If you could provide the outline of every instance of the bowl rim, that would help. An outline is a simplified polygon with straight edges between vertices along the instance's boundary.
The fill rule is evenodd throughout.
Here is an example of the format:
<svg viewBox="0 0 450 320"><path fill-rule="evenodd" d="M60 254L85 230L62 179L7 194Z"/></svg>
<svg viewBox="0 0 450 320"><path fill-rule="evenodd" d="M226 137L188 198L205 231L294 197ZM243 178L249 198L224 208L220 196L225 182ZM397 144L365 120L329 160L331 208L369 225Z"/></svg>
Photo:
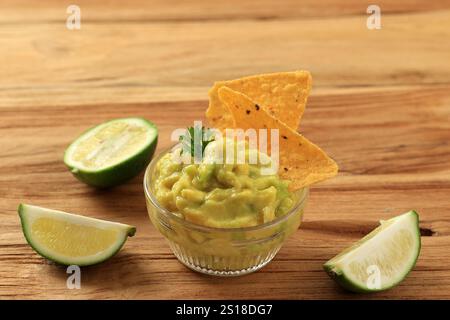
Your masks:
<svg viewBox="0 0 450 320"><path fill-rule="evenodd" d="M165 155L180 145L180 143L176 143L170 147L164 149L158 153L158 155L153 158L147 167L144 174L143 183L145 197L167 218L173 219L191 229L195 229L199 231L208 232L248 232L268 228L281 223L290 218L293 214L297 212L300 207L305 204L309 194L309 189L308 186L297 191L302 193L297 202L286 214L269 222L254 226L234 228L218 228L205 226L191 222L182 218L160 205L157 199L150 190L150 186L148 184L149 179L148 178L151 172L153 172L157 162Z"/></svg>

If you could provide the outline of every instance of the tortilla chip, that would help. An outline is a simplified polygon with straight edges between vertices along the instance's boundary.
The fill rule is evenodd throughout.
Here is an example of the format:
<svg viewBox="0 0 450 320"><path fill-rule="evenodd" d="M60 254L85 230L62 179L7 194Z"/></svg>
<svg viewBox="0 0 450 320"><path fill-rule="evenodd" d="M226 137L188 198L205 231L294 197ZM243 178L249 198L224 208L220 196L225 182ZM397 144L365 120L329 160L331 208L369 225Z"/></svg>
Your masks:
<svg viewBox="0 0 450 320"><path fill-rule="evenodd" d="M209 107L206 112L206 117L208 118L210 126L218 129L233 128L234 124L232 116L226 107L219 98L218 94L218 90L224 86L247 95L251 99L260 105L272 116L278 119L292 129L297 130L301 117L303 114L312 83L311 74L307 71L296 71L294 72L286 72L258 75L246 77L234 80L216 82L209 92Z"/></svg>
<svg viewBox="0 0 450 320"><path fill-rule="evenodd" d="M225 87L221 87L218 91L219 98L228 108L234 119L236 128L247 129L279 129L279 175L283 178L291 181L289 186L290 190L296 190L335 176L338 170L337 164L322 150L317 146L295 131L282 122L268 114L262 107L245 95ZM270 151L270 143L267 144ZM268 140L270 142L270 133Z"/></svg>

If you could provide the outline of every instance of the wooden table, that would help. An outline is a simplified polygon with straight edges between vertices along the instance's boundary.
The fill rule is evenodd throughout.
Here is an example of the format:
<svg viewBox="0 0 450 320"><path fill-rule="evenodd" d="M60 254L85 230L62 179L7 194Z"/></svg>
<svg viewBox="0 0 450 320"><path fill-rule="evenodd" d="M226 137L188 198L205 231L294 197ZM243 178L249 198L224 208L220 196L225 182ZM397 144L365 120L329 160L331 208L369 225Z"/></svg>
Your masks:
<svg viewBox="0 0 450 320"><path fill-rule="evenodd" d="M77 0L82 12L81 30L70 31L65 28L66 8L72 1L51 0L31 1L3 0L0 5L0 298L119 298L167 298L275 298L298 299L323 298L355 299L414 298L450 298L450 1L376 1L382 10L382 30L367 30L366 23L368 1L300 1L238 0L219 2L189 0L177 5L174 1L99 1ZM87 127L114 117L143 116L155 122L160 128L159 150L169 145L169 133L175 128L188 126L196 119L201 119L207 106L207 90L214 80L234 78L245 75L297 69L311 70L314 86L301 126L301 132L326 150L340 165L339 177L313 187L302 227L283 247L272 263L254 274L237 278L213 278L189 271L176 260L166 243L148 221L140 177L112 190L95 190L75 180L63 165L62 156L67 145ZM118 255L106 263L82 269L81 289L67 290L65 269L51 264L32 251L22 236L16 208L22 202L34 204L137 225L138 231ZM324 262L375 227L379 219L385 219L414 208L420 213L423 248L417 265L405 281L391 291L370 295L349 294L337 287L321 269Z"/></svg>

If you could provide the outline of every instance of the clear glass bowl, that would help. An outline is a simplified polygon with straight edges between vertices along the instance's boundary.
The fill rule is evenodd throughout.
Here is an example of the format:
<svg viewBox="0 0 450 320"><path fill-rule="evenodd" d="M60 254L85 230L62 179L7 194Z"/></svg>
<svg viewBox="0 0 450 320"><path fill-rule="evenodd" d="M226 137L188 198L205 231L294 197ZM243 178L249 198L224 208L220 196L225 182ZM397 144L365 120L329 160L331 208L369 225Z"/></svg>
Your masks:
<svg viewBox="0 0 450 320"><path fill-rule="evenodd" d="M271 261L283 244L287 237L297 230L300 224L309 192L308 188L298 191L298 201L287 214L268 223L252 227L238 228L213 228L200 225L187 221L178 215L167 210L159 204L152 189L154 184L156 163L168 152L174 148L170 148L153 159L146 170L144 177L144 189L149 217L153 224L168 241L171 248L178 260L192 270L206 274L220 276L237 276L253 272L261 268Z"/></svg>

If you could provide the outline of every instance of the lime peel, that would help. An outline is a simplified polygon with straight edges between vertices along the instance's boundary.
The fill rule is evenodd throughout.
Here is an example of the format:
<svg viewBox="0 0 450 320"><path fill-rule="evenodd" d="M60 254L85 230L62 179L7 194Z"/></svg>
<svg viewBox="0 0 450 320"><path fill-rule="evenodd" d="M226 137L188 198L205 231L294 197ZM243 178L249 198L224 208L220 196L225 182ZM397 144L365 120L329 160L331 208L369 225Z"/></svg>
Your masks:
<svg viewBox="0 0 450 320"><path fill-rule="evenodd" d="M64 162L74 176L81 181L95 187L110 187L115 186L135 176L144 169L151 159L156 148L158 137L158 131L156 126L148 120L141 118L135 117L133 118L123 118L111 120L98 125L88 130L79 137L66 149L64 157Z"/></svg>
<svg viewBox="0 0 450 320"><path fill-rule="evenodd" d="M403 280L414 266L420 253L421 243L418 214L414 211L410 211L406 213L385 221L381 221L381 225L357 242L324 264L324 270L339 284L346 289L356 292L375 292L385 290L394 287Z"/></svg>
<svg viewBox="0 0 450 320"><path fill-rule="evenodd" d="M40 207L26 204L20 204L18 210L24 235L27 241L34 250L42 256L50 260L63 265L73 265L84 266L96 264L106 260L115 255L122 247L128 238L134 235L136 231L135 227L129 225L92 218Z"/></svg>

